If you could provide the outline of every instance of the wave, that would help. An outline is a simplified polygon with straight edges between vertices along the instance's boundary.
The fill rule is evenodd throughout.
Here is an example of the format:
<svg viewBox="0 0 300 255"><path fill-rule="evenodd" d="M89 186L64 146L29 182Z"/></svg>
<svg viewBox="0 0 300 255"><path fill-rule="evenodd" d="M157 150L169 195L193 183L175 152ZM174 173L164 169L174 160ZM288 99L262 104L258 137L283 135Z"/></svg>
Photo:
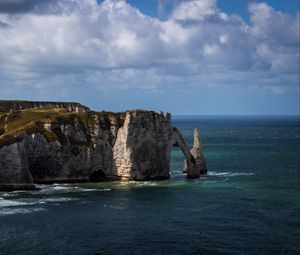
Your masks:
<svg viewBox="0 0 300 255"><path fill-rule="evenodd" d="M0 216L6 215L21 214L25 214L43 210L47 210L43 208L41 208L31 206L39 203L37 202L28 202L16 200L10 200L0 197Z"/></svg>
<svg viewBox="0 0 300 255"><path fill-rule="evenodd" d="M41 199L40 198L39 203L50 203L65 202L79 200L76 198L60 197L58 198L49 198Z"/></svg>
<svg viewBox="0 0 300 255"><path fill-rule="evenodd" d="M10 215L17 214L27 214L35 212L47 210L44 208L5 208L1 210L0 211L0 216Z"/></svg>
<svg viewBox="0 0 300 255"><path fill-rule="evenodd" d="M46 194L56 193L60 193L79 192L83 192L102 191L111 191L111 189L109 188L99 188L95 186L96 187L84 187L67 184L52 184L54 185L49 184L47 185L38 185L38 188L42 189L38 192Z"/></svg>
<svg viewBox="0 0 300 255"><path fill-rule="evenodd" d="M105 192L112 191L112 189L110 188L103 188L105 189L97 190L98 191L104 191ZM88 190L91 191L93 189ZM96 190L96 189L95 188L95 190Z"/></svg>
<svg viewBox="0 0 300 255"><path fill-rule="evenodd" d="M250 173L248 172L219 172L209 171L207 175L208 176L226 177L245 176L250 176L255 174L251 172Z"/></svg>
<svg viewBox="0 0 300 255"><path fill-rule="evenodd" d="M125 206L115 205L107 205L105 204L102 206L107 207L118 210L123 210L127 208Z"/></svg>
<svg viewBox="0 0 300 255"><path fill-rule="evenodd" d="M90 188L80 187L76 187L76 191L79 192L108 192L113 190L110 188L96 187Z"/></svg>
<svg viewBox="0 0 300 255"><path fill-rule="evenodd" d="M159 184L157 182L153 181L130 181L126 182L120 182L115 185L114 188L137 188L148 187L159 186Z"/></svg>
<svg viewBox="0 0 300 255"><path fill-rule="evenodd" d="M128 183L129 185L132 184L137 187L147 187L154 186L158 186L158 183L153 181L129 181Z"/></svg>
<svg viewBox="0 0 300 255"><path fill-rule="evenodd" d="M0 208L7 207L25 206L29 205L33 205L35 203L30 203L22 201L11 200L0 198Z"/></svg>
<svg viewBox="0 0 300 255"><path fill-rule="evenodd" d="M65 202L71 201L78 200L78 198L60 197L46 198L34 198L28 199L24 198L20 199L5 199L1 197L0 198L0 209L5 208L21 207L25 207L37 205L42 204L47 204Z"/></svg>
<svg viewBox="0 0 300 255"><path fill-rule="evenodd" d="M70 190L70 187L62 186L54 186L53 189L56 190Z"/></svg>

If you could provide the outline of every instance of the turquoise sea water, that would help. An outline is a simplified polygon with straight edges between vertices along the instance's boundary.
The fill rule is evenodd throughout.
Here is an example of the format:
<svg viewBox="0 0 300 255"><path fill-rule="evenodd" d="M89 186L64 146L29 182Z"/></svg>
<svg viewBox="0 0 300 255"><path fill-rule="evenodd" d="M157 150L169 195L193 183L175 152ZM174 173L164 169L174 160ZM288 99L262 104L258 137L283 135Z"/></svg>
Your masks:
<svg viewBox="0 0 300 255"><path fill-rule="evenodd" d="M174 123L182 132L188 143L192 145L193 128L199 128L208 165L209 174L200 180L187 181L181 173L183 156L177 147L172 150L172 177L170 181L152 182L109 183L70 185L43 185L41 191L0 193L0 254L6 255L19 254L60 254L64 255L79 254L152 254L300 254L300 196L299 119L292 117L186 117L174 118Z"/></svg>

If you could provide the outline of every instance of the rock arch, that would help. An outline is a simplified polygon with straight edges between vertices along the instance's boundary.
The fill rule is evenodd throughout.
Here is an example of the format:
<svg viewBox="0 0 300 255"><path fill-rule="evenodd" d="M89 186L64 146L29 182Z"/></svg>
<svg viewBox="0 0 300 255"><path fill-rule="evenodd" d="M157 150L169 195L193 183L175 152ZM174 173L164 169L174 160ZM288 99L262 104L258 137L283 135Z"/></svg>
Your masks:
<svg viewBox="0 0 300 255"><path fill-rule="evenodd" d="M187 179L192 179L199 178L201 174L203 174L207 172L206 167L206 163L200 142L199 137L199 133L198 129L195 129L194 134L194 145L192 150L190 150L183 137L179 130L175 127L173 127L173 131L175 140L174 145L175 145L179 146L185 157L184 166L183 172L187 174Z"/></svg>

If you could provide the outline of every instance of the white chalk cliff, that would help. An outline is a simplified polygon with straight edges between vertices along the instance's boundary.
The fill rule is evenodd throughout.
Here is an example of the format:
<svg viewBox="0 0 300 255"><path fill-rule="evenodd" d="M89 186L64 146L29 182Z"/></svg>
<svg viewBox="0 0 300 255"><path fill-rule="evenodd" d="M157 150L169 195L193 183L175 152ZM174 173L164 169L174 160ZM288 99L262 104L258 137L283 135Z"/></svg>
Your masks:
<svg viewBox="0 0 300 255"><path fill-rule="evenodd" d="M121 113L93 112L86 107L77 104L57 103L51 109L51 103L47 102L44 109L42 101L37 104L22 104L22 101L17 104L17 109L9 108L14 105L5 101L0 101L1 110L1 102L5 102L5 106L0 114L0 190L8 190L32 188L34 183L73 182L88 181L119 180L161 180L168 179L170 175L170 158L172 147L176 144L180 147L186 159L186 166L187 178L199 178L203 165L204 156L197 135L195 137L194 148L190 151L178 129L171 126L171 114L166 114L139 110L129 111Z"/></svg>

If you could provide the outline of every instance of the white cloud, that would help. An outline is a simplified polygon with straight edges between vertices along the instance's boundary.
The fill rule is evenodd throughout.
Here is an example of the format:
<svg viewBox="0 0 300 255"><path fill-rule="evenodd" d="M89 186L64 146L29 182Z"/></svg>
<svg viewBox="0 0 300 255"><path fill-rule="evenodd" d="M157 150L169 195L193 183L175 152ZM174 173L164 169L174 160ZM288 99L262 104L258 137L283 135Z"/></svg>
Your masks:
<svg viewBox="0 0 300 255"><path fill-rule="evenodd" d="M176 20L202 20L206 18L206 17L217 13L216 2L216 0L194 0L192 1L183 1L179 3L177 7L173 10L171 17Z"/></svg>
<svg viewBox="0 0 300 255"><path fill-rule="evenodd" d="M299 16L293 16L279 12L264 3L250 5L251 24L247 24L241 17L224 13L218 8L215 0L199 0L183 1L177 4L168 19L164 20L147 16L124 1L116 1L106 0L99 6L95 0L58 0L49 5L51 9L42 13L29 12L12 15L4 13L0 14L0 77L1 81L0 88L4 90L8 86L41 88L51 89L54 83L67 87L68 79L72 79L72 86L84 86L97 87L106 89L110 87L135 88L162 90L169 86L197 87L209 84L216 86L237 83L250 85L254 82L258 84L275 86L275 92L282 91L276 87L285 84L296 85L298 76L299 40ZM264 77L268 75L268 82Z"/></svg>
<svg viewBox="0 0 300 255"><path fill-rule="evenodd" d="M260 3L256 4L250 4L249 8L251 16L252 25L251 30L253 36L257 38L262 39L280 46L293 47L299 47L299 13L296 17L286 14L282 13L269 6L265 3Z"/></svg>

